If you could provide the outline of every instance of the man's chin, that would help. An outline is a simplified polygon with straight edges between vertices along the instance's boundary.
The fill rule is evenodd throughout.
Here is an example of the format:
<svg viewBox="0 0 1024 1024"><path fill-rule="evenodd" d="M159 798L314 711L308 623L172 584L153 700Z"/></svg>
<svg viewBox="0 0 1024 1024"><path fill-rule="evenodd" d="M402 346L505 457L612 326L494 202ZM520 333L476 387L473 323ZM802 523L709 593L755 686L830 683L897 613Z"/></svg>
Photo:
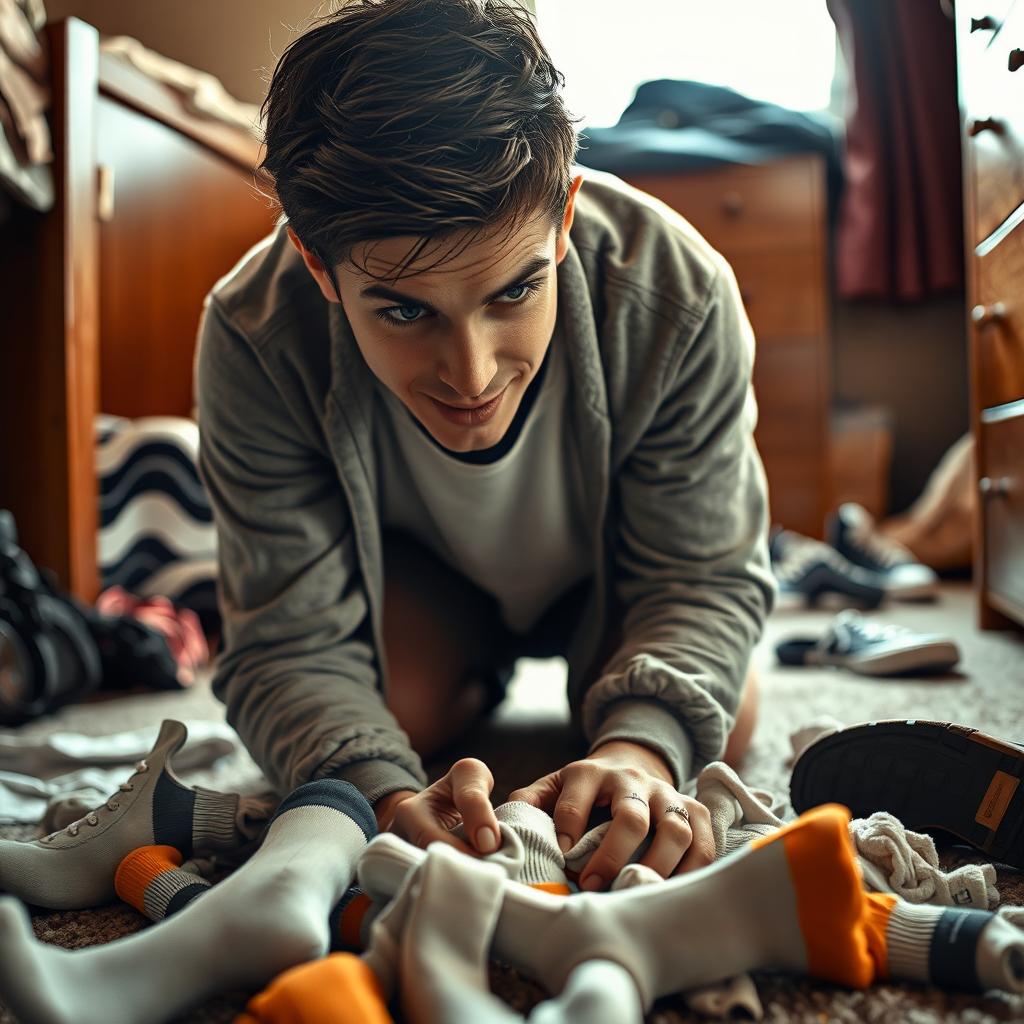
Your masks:
<svg viewBox="0 0 1024 1024"><path fill-rule="evenodd" d="M442 446L449 451L461 454L484 450L498 444L504 435L505 429L496 429L494 423L489 423L484 426L476 428L460 427L445 423L428 428L433 438Z"/></svg>

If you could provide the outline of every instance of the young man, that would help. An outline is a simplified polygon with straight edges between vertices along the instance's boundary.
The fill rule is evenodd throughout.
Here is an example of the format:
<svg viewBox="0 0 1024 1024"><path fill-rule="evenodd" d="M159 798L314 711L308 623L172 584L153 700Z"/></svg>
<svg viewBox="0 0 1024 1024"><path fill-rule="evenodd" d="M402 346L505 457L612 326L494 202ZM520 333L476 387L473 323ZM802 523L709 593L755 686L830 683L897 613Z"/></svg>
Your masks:
<svg viewBox="0 0 1024 1024"><path fill-rule="evenodd" d="M215 287L205 308L197 370L204 477L217 514L225 645L214 687L255 759L283 793L319 775L347 779L373 804L380 824L424 846L462 819L479 852L498 842L486 765L466 759L426 791L420 757L437 751L498 700L517 653L564 654L569 663L569 705L589 744L586 756L512 794L550 810L564 846L580 838L594 805L609 804L614 823L580 884L603 889L654 828L644 861L664 876L706 864L715 854L706 811L678 791L708 760L739 753L753 726L754 692L743 680L773 594L767 561L765 481L753 443L752 337L730 269L682 219L613 178L573 175L576 134L560 98L561 82L524 10L504 0L357 0L319 22L287 48L266 98L266 173L287 220Z"/></svg>

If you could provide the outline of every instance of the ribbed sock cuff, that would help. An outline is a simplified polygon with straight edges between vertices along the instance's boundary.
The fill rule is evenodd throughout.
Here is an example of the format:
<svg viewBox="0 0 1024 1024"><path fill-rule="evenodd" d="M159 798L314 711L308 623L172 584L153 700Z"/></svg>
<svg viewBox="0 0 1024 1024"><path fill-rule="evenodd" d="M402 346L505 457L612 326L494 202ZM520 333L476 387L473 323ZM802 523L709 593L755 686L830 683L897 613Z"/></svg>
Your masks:
<svg viewBox="0 0 1024 1024"><path fill-rule="evenodd" d="M301 806L320 806L332 808L349 817L362 830L367 842L377 834L376 819L372 808L359 791L350 783L339 779L321 778L301 785L285 798L275 813L269 824L288 811Z"/></svg>
<svg viewBox="0 0 1024 1024"><path fill-rule="evenodd" d="M141 912L145 913L144 901L145 893L154 878L163 873L177 868L182 862L181 852L169 846L148 846L138 848L128 853L120 862L114 876L114 888L119 898Z"/></svg>
<svg viewBox="0 0 1024 1024"><path fill-rule="evenodd" d="M136 849L124 857L115 874L115 889L119 897L153 921L159 921L179 910L212 886L207 880L178 866L181 862L180 853L172 848L157 846Z"/></svg>
<svg viewBox="0 0 1024 1024"><path fill-rule="evenodd" d="M171 916L213 887L210 882L179 869L166 877L162 876L154 881L146 892L145 906L147 916L156 921Z"/></svg>
<svg viewBox="0 0 1024 1024"><path fill-rule="evenodd" d="M931 980L929 967L934 931L946 908L929 905L911 904L899 899L892 907L886 927L887 973L890 978L927 982Z"/></svg>
<svg viewBox="0 0 1024 1024"><path fill-rule="evenodd" d="M755 839L764 838L778 831L778 826L766 824L749 824L739 828L727 828L725 835L725 850L718 851L718 858L723 857L744 849Z"/></svg>
<svg viewBox="0 0 1024 1024"><path fill-rule="evenodd" d="M192 834L193 846L195 850L232 848L240 844L241 838L238 832L236 822L239 799L238 793L225 793L194 786L195 800L193 811Z"/></svg>
<svg viewBox="0 0 1024 1024"><path fill-rule="evenodd" d="M498 807L495 812L498 821L507 825L515 831L523 846L524 858L518 881L528 885L556 884L562 886L567 885L564 856L559 848L553 820L547 813L527 803L515 801L506 803Z"/></svg>

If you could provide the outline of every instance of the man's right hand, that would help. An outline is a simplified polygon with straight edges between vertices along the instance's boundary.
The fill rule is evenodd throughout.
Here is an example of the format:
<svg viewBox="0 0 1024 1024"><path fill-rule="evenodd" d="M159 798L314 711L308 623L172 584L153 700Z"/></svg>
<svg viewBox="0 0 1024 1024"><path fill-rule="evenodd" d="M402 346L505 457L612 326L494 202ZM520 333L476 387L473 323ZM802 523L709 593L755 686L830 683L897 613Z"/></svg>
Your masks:
<svg viewBox="0 0 1024 1024"><path fill-rule="evenodd" d="M493 775L483 762L473 758L466 758L456 762L445 776L421 792L399 791L381 798L374 807L380 831L390 831L423 849L432 842L441 841L473 856L490 853L497 849L500 841L499 826L489 799L493 786ZM464 826L465 834L471 841L471 846L450 833L461 822Z"/></svg>

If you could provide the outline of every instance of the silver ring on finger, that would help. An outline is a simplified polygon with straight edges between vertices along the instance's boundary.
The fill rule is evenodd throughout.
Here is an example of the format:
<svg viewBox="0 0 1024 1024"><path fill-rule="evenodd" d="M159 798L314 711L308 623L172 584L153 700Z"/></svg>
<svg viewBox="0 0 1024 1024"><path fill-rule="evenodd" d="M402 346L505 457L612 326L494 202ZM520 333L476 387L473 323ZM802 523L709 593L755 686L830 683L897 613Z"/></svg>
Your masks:
<svg viewBox="0 0 1024 1024"><path fill-rule="evenodd" d="M679 805L673 805L665 809L665 814L679 814L688 825L690 822L690 815L686 807Z"/></svg>

